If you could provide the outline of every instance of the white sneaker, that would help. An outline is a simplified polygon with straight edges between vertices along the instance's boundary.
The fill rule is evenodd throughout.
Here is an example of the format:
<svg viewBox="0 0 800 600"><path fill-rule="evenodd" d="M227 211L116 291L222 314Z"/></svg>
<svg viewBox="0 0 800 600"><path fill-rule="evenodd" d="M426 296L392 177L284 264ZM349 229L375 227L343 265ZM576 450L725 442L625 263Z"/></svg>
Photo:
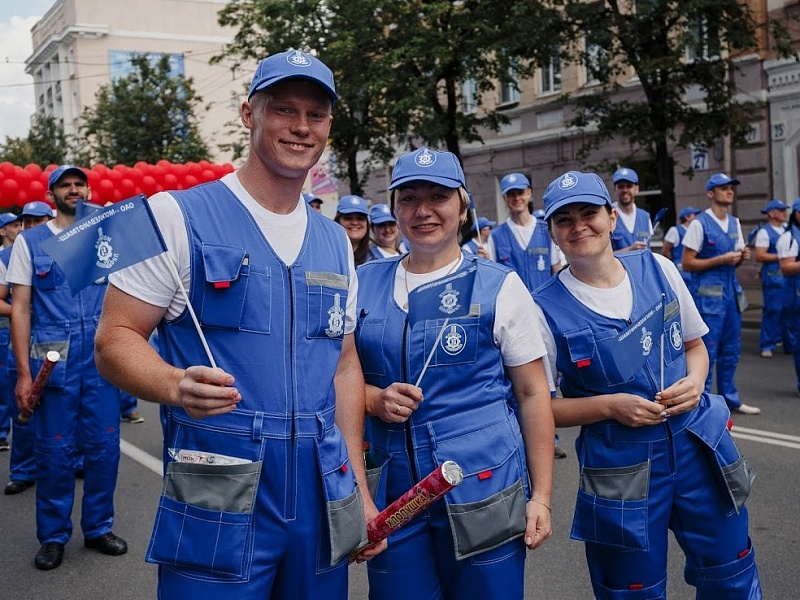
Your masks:
<svg viewBox="0 0 800 600"><path fill-rule="evenodd" d="M761 350L760 356L763 358L772 358L773 356L773 352L770 350L763 350L762 352Z"/></svg>
<svg viewBox="0 0 800 600"><path fill-rule="evenodd" d="M761 409L757 407L752 406L742 403L740 406L731 410L732 413L735 413L747 415L757 415L761 414Z"/></svg>

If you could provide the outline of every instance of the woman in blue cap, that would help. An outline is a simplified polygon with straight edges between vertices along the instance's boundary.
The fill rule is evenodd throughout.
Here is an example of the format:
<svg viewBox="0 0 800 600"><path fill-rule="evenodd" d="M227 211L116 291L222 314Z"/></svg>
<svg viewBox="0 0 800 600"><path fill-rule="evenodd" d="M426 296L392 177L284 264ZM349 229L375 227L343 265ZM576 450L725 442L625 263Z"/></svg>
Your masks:
<svg viewBox="0 0 800 600"><path fill-rule="evenodd" d="M662 254L673 262L681 273L682 277L687 284L691 278L691 273L684 271L682 265L683 247L682 242L688 227L691 222L702 210L690 206L684 208L680 211L677 224L669 228L664 237L662 250Z"/></svg>
<svg viewBox="0 0 800 600"><path fill-rule="evenodd" d="M375 204L370 209L369 218L371 226L373 244L370 247L367 260L372 260L396 256L406 251L399 239L399 232L397 226L396 220L390 208L387 204Z"/></svg>
<svg viewBox="0 0 800 600"><path fill-rule="evenodd" d="M492 229L497 223L484 217L479 217L477 224L477 233L475 229L471 230L473 237L462 245L463 250L471 254L479 254L479 248L481 248L487 243Z"/></svg>
<svg viewBox="0 0 800 600"><path fill-rule="evenodd" d="M550 507L553 427L549 388L542 363L544 352L538 332L533 303L519 276L508 268L461 252L457 238L469 205L462 168L454 154L422 148L398 158L390 184L393 212L410 248L409 254L364 264L358 269L359 292L356 342L366 382L369 450L368 463L380 469L375 502L382 509L447 460L456 461L464 471L464 481L428 510L389 538L388 550L368 562L371 600L406 599L410 587L418 598L523 598L525 548L536 548L551 534ZM519 421L509 405L513 391L519 406Z"/></svg>
<svg viewBox="0 0 800 600"><path fill-rule="evenodd" d="M356 265L362 264L366 261L369 250L369 223L368 219L369 209L365 199L356 195L348 195L341 198L337 206L337 212L333 220L343 226L352 245Z"/></svg>
<svg viewBox="0 0 800 600"><path fill-rule="evenodd" d="M571 537L585 542L585 551L596 598L625 600L666 598L668 532L671 528L686 557L685 580L697 588L697 599L762 598L753 549L748 534L748 513L744 505L753 475L726 428L729 413L722 397L703 393L709 361L702 337L707 330L676 267L664 257L643 249L614 255L611 235L618 219L603 181L594 173L567 172L550 184L544 195L545 213L551 237L567 257L570 265L533 294L541 315L550 368L562 374L560 386L563 397L552 400L556 426L582 426L576 447L581 472Z"/></svg>
<svg viewBox="0 0 800 600"><path fill-rule="evenodd" d="M795 341L793 351L798 393L800 393L800 343L796 342L800 339L800 198L796 198L792 206L787 231L780 237L776 245L776 251L778 255L781 272L786 279L786 297L785 301L786 317L788 324L789 336Z"/></svg>

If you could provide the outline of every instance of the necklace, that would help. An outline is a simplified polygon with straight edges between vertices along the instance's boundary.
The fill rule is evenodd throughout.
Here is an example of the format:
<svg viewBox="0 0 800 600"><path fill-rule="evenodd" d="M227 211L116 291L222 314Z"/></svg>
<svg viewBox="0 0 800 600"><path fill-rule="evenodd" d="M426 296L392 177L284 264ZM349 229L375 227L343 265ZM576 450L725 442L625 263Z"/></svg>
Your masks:
<svg viewBox="0 0 800 600"><path fill-rule="evenodd" d="M409 306L408 298L410 293L408 281L408 275L410 259L410 254L405 258L404 277L404 283L406 294L406 300L403 306L403 310L408 310L408 304ZM460 263L462 256L460 251L458 255L454 261L448 265L450 267L443 277L445 277L453 272Z"/></svg>

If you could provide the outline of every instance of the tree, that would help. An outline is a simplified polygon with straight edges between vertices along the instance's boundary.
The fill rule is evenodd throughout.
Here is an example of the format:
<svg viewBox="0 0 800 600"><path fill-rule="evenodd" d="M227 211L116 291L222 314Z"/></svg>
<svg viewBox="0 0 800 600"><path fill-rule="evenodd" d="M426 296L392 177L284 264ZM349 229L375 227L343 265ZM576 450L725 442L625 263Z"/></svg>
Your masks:
<svg viewBox="0 0 800 600"><path fill-rule="evenodd" d="M169 56L161 55L155 62L149 55L136 55L131 58L132 72L101 87L97 92L95 106L83 110L78 154L82 156L85 163L97 162L110 165L119 164L132 165L139 161L155 163L163 159L178 163L208 159L210 151L200 135L194 111L203 101L194 91L192 80L170 74Z"/></svg>
<svg viewBox="0 0 800 600"><path fill-rule="evenodd" d="M25 138L14 138L7 136L4 144L0 145L0 162L7 161L19 165L36 164L43 168L49 164L64 164L67 160L69 142L63 131L54 117L37 115L34 119L28 134Z"/></svg>
<svg viewBox="0 0 800 600"><path fill-rule="evenodd" d="M590 3L555 0L564 15L561 37L563 59L586 66L590 76L601 85L596 93L563 98L577 109L570 125L588 130L580 156L585 161L593 150L613 138L627 138L650 158L655 165L662 194L662 206L675 210L673 147L688 148L694 144L711 148L720 137L729 136L733 145L743 143L746 132L763 107L760 102L736 99L737 56L757 49L765 28L771 26L779 56L791 55L785 30L779 23L760 24L746 3L736 0L694 0L679 2L660 0L639 0L631 4L610 0ZM632 72L638 78L640 94L636 98L621 93Z"/></svg>
<svg viewBox="0 0 800 600"><path fill-rule="evenodd" d="M340 174L347 177L352 193L360 193L372 167L389 162L399 144L411 147L423 143L435 147L443 146L459 156L462 142L480 141L482 129L498 130L508 120L497 110L462 111L462 93L461 82L475 81L476 107L500 84L514 85L514 78L530 76L539 60L553 52L548 32L558 14L544 4L518 0L414 0L406 2L385 2L381 0L310 0L287 2L268 0L231 0L220 13L219 24L238 28L234 40L223 55L255 60L291 48L317 52L334 72L341 100L337 106L331 135L333 148L340 161Z"/></svg>

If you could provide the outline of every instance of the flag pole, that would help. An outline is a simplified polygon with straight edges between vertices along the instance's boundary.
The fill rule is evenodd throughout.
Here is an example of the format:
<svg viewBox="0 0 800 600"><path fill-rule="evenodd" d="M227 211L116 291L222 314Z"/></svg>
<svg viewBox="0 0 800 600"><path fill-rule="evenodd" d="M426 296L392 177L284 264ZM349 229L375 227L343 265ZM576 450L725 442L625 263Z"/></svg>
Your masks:
<svg viewBox="0 0 800 600"><path fill-rule="evenodd" d="M173 277L179 288L186 303L186 306L197 332L208 359L212 368L218 368L214 359L191 303L184 285L175 265L167 252L162 253Z"/></svg>
<svg viewBox="0 0 800 600"><path fill-rule="evenodd" d="M445 318L444 322L438 333L437 337L433 346L431 350L428 355L421 372L417 380L416 379L415 387L419 387L421 381L425 374L427 369L438 346L441 340L443 333L449 322L449 318Z"/></svg>

